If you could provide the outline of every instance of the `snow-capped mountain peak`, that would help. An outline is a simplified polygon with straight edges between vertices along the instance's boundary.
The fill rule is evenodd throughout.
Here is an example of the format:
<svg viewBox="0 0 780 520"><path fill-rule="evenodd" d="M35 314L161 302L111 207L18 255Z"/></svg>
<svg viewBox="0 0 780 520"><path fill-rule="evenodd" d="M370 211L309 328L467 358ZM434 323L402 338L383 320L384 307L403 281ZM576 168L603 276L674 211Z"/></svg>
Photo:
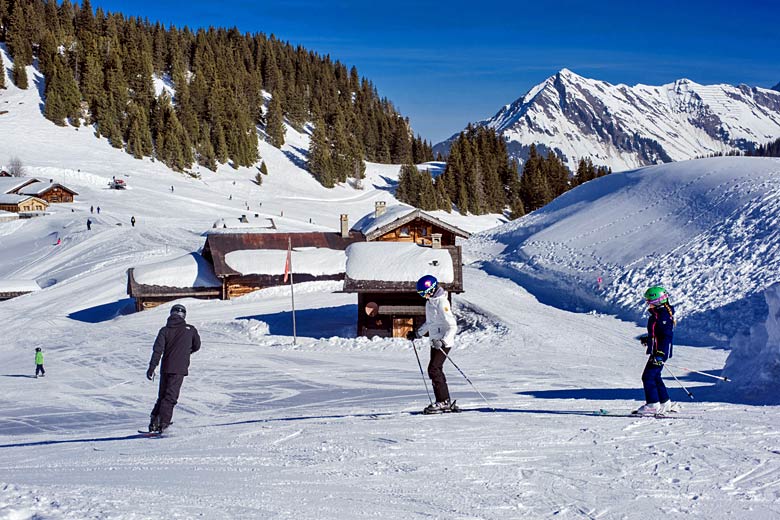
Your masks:
<svg viewBox="0 0 780 520"><path fill-rule="evenodd" d="M552 149L560 155L571 169L575 169L580 158L589 157L597 164L610 166L617 171L658 163L689 159L694 157L735 150L747 150L780 137L780 94L773 90L743 85L701 85L690 79L683 78L661 86L613 84L583 77L568 69L564 68L528 91L524 96L505 106L491 118L481 121L476 125L488 126L503 134L513 157L524 160L532 143L543 153ZM446 142L437 145L436 150L447 149Z"/></svg>

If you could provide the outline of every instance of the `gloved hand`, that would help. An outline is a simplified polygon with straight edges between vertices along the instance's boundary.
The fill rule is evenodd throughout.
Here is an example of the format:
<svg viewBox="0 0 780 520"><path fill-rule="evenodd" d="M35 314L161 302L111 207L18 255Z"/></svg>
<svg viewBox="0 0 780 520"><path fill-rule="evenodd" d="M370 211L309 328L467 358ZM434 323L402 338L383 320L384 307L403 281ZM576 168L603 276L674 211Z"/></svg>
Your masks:
<svg viewBox="0 0 780 520"><path fill-rule="evenodd" d="M432 341L431 339L431 344L434 349L441 349L445 347L447 343L443 340L439 339L433 339Z"/></svg>
<svg viewBox="0 0 780 520"><path fill-rule="evenodd" d="M666 356L662 353L664 352L655 352L652 356L651 361L653 365L658 366L663 366L666 359Z"/></svg>
<svg viewBox="0 0 780 520"><path fill-rule="evenodd" d="M648 345L650 340L648 334L644 334L638 337L639 340L642 345L646 346Z"/></svg>
<svg viewBox="0 0 780 520"><path fill-rule="evenodd" d="M406 337L408 340L412 340L417 339L417 335L415 331L413 330L411 330L407 332Z"/></svg>
<svg viewBox="0 0 780 520"><path fill-rule="evenodd" d="M155 373L155 368L150 366L147 371L146 374L147 379L151 381L152 380L154 379Z"/></svg>

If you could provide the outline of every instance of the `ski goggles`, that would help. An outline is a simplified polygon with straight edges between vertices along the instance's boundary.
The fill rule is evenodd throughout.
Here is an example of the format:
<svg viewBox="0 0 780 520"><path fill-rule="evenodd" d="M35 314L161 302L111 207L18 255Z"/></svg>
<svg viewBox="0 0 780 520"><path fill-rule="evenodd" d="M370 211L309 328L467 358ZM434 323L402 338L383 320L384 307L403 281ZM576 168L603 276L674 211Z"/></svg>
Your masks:
<svg viewBox="0 0 780 520"><path fill-rule="evenodd" d="M668 300L668 294L664 293L663 294L658 297L658 298L651 300L646 300L647 305L656 305L664 303Z"/></svg>
<svg viewBox="0 0 780 520"><path fill-rule="evenodd" d="M437 285L433 285L421 291L417 291L420 296L424 298L428 298L429 297L433 294L436 289Z"/></svg>

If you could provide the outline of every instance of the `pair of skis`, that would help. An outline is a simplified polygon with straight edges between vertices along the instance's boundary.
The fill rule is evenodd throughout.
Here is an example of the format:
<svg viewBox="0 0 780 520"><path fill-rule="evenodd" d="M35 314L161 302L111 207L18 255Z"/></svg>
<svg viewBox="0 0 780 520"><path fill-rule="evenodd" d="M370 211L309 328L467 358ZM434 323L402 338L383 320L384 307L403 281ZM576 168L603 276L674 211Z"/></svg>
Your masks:
<svg viewBox="0 0 780 520"><path fill-rule="evenodd" d="M679 412L662 413L652 414L640 414L635 411L630 413L618 412L614 412L604 409L600 409L591 413L594 416L621 417L632 418L645 418L668 419L682 418Z"/></svg>

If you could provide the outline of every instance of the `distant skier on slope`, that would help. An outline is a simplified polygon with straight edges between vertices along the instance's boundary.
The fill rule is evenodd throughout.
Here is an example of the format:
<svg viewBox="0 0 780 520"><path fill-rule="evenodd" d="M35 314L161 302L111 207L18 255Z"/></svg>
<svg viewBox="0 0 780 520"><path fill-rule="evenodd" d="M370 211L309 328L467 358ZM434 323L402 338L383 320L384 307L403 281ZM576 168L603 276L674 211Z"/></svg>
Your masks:
<svg viewBox="0 0 780 520"><path fill-rule="evenodd" d="M457 329L457 323L451 308L447 291L440 287L436 278L430 274L419 279L416 285L417 292L426 300L425 310L426 320L417 331L409 331L407 338L411 340L428 334L431 339L430 361L428 367L428 374L431 379L436 402L425 408L424 413L429 414L459 411L456 405L451 402L447 383L443 370L443 366L452 347Z"/></svg>
<svg viewBox="0 0 780 520"><path fill-rule="evenodd" d="M35 374L35 378L38 378L40 372L40 377L45 377L45 370L43 365L44 361L44 356L40 347L36 347L35 352L35 361L36 367Z"/></svg>
<svg viewBox="0 0 780 520"><path fill-rule="evenodd" d="M148 380L153 380L156 368L162 359L158 398L152 411L148 430L161 433L170 425L174 407L177 402L184 377L188 375L191 354L199 350L201 346L201 342L197 329L185 322L186 310L182 304L174 304L171 309L166 325L160 329L154 344L152 355L146 375Z"/></svg>
<svg viewBox="0 0 780 520"><path fill-rule="evenodd" d="M662 378L663 366L667 359L672 357L673 330L675 325L674 310L669 301L668 291L660 286L652 286L645 291L644 296L650 314L647 325L648 334L640 337L640 341L647 347L646 353L649 357L643 372L642 377L646 403L634 412L641 415L650 415L679 411L679 405L671 401Z"/></svg>

